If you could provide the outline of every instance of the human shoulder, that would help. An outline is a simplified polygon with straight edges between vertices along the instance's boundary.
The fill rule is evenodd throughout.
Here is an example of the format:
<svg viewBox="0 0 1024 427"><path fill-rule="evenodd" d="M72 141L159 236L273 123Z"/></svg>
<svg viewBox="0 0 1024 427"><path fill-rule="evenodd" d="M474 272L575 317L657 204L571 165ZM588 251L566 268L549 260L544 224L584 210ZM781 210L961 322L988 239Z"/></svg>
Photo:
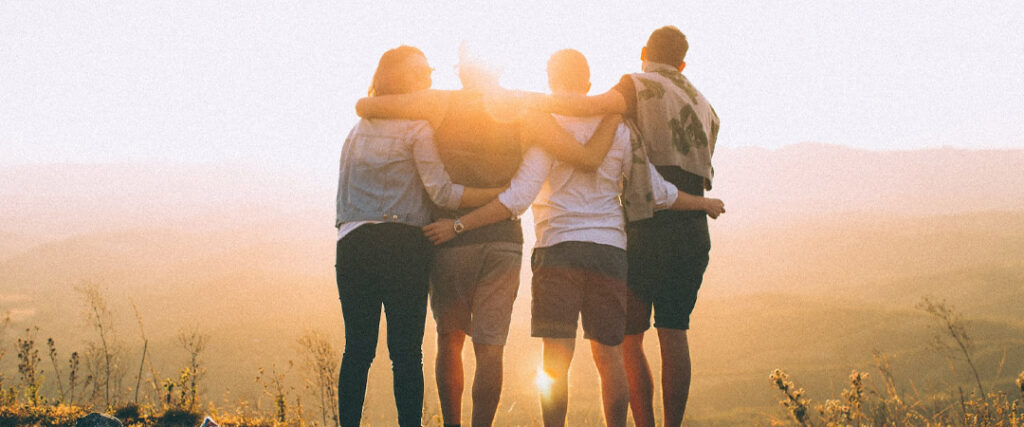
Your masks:
<svg viewBox="0 0 1024 427"><path fill-rule="evenodd" d="M361 119L355 128L357 132L361 133L385 136L408 136L421 135L426 133L433 134L433 129L429 121L422 119Z"/></svg>
<svg viewBox="0 0 1024 427"><path fill-rule="evenodd" d="M633 78L633 74L623 74L619 81L612 89L617 91L625 98L636 97L636 90Z"/></svg>
<svg viewBox="0 0 1024 427"><path fill-rule="evenodd" d="M553 115L559 125L568 132L581 144L585 144L597 129L604 117L600 115L594 116L583 116L581 117L573 116Z"/></svg>
<svg viewBox="0 0 1024 427"><path fill-rule="evenodd" d="M686 74L681 74L682 78L695 95L696 103L704 112L708 118L717 122L719 118L716 112L707 98L696 87L689 78L684 75Z"/></svg>

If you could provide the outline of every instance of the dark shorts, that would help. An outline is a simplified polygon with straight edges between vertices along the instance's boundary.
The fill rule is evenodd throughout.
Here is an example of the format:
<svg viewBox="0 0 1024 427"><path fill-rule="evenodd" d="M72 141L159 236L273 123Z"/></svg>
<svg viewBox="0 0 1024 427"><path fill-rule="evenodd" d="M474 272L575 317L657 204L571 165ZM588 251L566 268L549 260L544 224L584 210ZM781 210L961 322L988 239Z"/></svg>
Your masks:
<svg viewBox="0 0 1024 427"><path fill-rule="evenodd" d="M689 330L690 319L709 259L708 255L710 248L706 217L688 212L657 212L653 219L627 225L629 271L628 280L628 300L626 334L639 334L649 329L653 309L655 328Z"/></svg>
<svg viewBox="0 0 1024 427"><path fill-rule="evenodd" d="M532 307L531 336L546 338L576 338L577 318L582 317L584 337L611 346L621 344L624 338L626 314L626 283L627 268L626 251L616 247L588 242L563 242L550 247L535 248L532 257L533 278L532 283Z"/></svg>

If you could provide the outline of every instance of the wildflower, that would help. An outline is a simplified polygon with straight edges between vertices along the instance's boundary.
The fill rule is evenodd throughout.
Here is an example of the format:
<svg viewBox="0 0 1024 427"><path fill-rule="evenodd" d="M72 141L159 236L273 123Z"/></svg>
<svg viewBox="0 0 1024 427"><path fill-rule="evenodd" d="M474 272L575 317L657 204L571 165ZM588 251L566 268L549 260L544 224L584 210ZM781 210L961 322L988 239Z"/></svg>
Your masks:
<svg viewBox="0 0 1024 427"><path fill-rule="evenodd" d="M817 408L822 417L824 418L828 425L847 425L848 421L852 421L851 409L849 405L843 405L842 401L835 399L826 400L825 405L819 405Z"/></svg>
<svg viewBox="0 0 1024 427"><path fill-rule="evenodd" d="M786 373L776 368L770 375L769 378L784 394L786 398L779 401L780 405L786 408L798 423L805 426L809 422L808 415L808 407L811 403L809 399L804 399L805 390L802 388L796 388L795 384L791 381Z"/></svg>

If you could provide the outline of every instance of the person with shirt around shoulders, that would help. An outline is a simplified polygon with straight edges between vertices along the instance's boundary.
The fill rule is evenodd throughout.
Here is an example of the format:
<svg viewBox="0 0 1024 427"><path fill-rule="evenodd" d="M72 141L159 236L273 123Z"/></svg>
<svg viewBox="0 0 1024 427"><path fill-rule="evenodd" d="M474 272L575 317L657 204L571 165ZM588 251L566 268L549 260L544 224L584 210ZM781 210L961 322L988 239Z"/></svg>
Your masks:
<svg viewBox="0 0 1024 427"><path fill-rule="evenodd" d="M424 238L421 227L430 222L433 204L450 208L478 206L494 198L504 188L474 188L452 183L434 145L432 129L426 121L363 119L354 126L342 147L336 208L337 245L336 250L336 276L345 329L345 344L338 385L339 420L342 427L358 426L361 420L368 370L376 354L381 306L387 319L387 343L393 371L393 387L400 426L420 426L423 397L422 351L428 289L428 271L434 252L433 246ZM370 91L371 96L406 93L429 88L431 84L431 69L421 50L408 46L401 46L384 53L380 59Z"/></svg>
<svg viewBox="0 0 1024 427"><path fill-rule="evenodd" d="M643 347L644 334L649 327L652 310L661 348L664 426L681 425L689 394L691 370L687 332L690 326L690 319L708 262L710 243L706 216L698 212L662 212L653 213L652 218L642 220L631 218L627 230L629 238L629 318L623 350L630 382L631 406L635 424L639 427L653 426L653 379ZM560 114L579 116L618 113L634 124L641 137L645 153L663 177L688 194L701 195L712 187L713 170L711 162L719 130L719 118L707 100L682 73L689 44L684 34L677 27L667 26L653 31L641 52L642 72L624 75L616 86L607 92L592 97L579 94L532 95L530 104L534 108Z"/></svg>
<svg viewBox="0 0 1024 427"><path fill-rule="evenodd" d="M577 319L581 317L585 338L589 340L600 378L605 421L609 426L625 426L629 401L628 386L621 347L625 334L627 310L627 237L625 231L625 212L619 201L623 176L631 176L632 169L639 168L647 172L653 203L657 209L694 210L716 217L724 212L724 204L719 200L688 195L662 179L651 164L634 156L629 130L615 114L612 119L618 124L611 149L595 171L582 170L557 159L538 147L530 147L509 188L494 201L459 218L466 230L472 230L519 215L532 205L536 229L537 243L531 259L533 269L531 335L543 339L543 372L553 380L550 389L542 391L541 403L545 426L564 426L568 404L568 371L574 351ZM554 94L586 94L590 87L588 63L579 51L567 49L555 53L548 62L549 85ZM559 115L557 122L580 143L588 140L602 122L602 116L573 118ZM434 244L441 244L455 237L450 219L442 219L423 228Z"/></svg>
<svg viewBox="0 0 1024 427"><path fill-rule="evenodd" d="M460 425L464 379L462 352L467 334L472 338L476 369L472 386L472 426L490 426L493 422L503 383L503 355L509 329L513 304L518 292L523 240L519 219L506 219L465 233L457 220L451 223L452 232L459 235L437 249L431 272L430 301L438 332L438 354L434 365L444 426ZM597 168L611 145L615 129L615 123L605 123L594 135L592 143L584 147L560 127L549 114L531 113L520 115L515 94L499 86L499 70L482 60L465 45L460 47L459 76L463 89L453 91L423 90L405 94L363 98L356 103L359 116L426 120L432 125L441 160L455 183L480 187L506 187L521 164L523 147L530 144L542 145L563 159L584 168ZM470 211L439 206L433 217L456 219Z"/></svg>

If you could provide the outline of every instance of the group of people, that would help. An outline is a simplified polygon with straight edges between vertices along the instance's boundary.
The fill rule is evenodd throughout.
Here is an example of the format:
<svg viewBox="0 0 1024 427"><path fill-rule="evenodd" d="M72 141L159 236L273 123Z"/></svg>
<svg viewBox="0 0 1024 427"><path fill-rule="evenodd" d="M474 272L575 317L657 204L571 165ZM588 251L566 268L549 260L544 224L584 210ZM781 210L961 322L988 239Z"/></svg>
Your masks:
<svg viewBox="0 0 1024 427"><path fill-rule="evenodd" d="M721 200L702 197L714 178L711 163L720 120L706 100L682 74L689 42L679 29L669 26L654 30L641 52L642 72L624 75L617 85L602 95L590 96L590 68L583 54L570 48L553 53L546 66L551 94L513 92L499 86L496 70L461 51L458 69L462 90L430 90L432 69L420 49L403 45L382 55L367 98L359 100L355 109L363 119L351 130L342 149L337 200L337 282L344 320L345 344L338 385L340 425L360 425L368 371L375 354L382 306L386 316L386 333L399 425L420 426L423 399L422 346L428 299L437 327L436 381L444 425L461 425L464 382L462 350L469 335L477 364L472 385L472 426L492 425L502 389L503 353L519 283L523 238L519 216L532 205L537 239L532 256L531 335L543 339L543 370L553 383L540 399L545 426L565 425L568 397L568 375L579 318L600 376L605 422L611 426L624 426L630 407L636 426L654 426L653 381L642 342L653 315L660 342L665 425L681 425L689 390L690 364L686 331L707 264L710 247L707 217L716 218L725 211Z"/></svg>

